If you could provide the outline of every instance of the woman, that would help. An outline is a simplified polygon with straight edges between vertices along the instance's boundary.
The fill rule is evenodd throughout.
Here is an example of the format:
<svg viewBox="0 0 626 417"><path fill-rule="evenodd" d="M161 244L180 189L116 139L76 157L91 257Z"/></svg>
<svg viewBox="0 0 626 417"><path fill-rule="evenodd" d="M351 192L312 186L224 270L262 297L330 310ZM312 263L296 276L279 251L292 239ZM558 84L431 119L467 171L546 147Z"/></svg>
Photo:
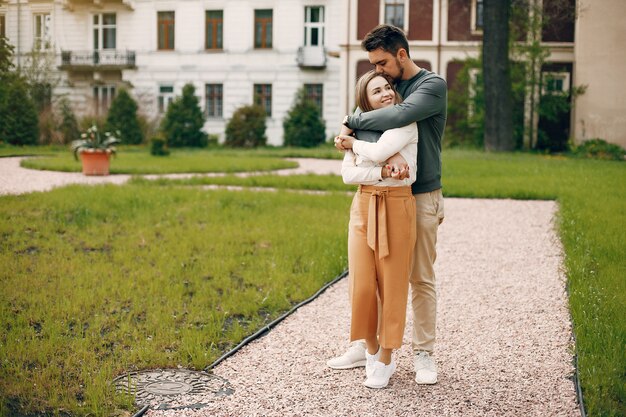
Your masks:
<svg viewBox="0 0 626 417"><path fill-rule="evenodd" d="M342 165L342 177L346 184L360 184L351 206L348 245L351 302L352 306L351 341L365 339L367 348L366 355L366 386L372 388L385 388L396 367L391 352L401 346L404 330L412 250L415 243L415 202L410 186L416 177L417 145L418 137L416 123L404 127L385 131L377 143L359 141L350 136L339 136L334 139L347 149ZM370 71L357 80L356 99L358 107L364 112L396 104L401 100L389 81L383 76ZM397 171L385 165L385 160L399 152L409 164L409 179L399 180ZM377 293L380 299L380 315L378 311Z"/></svg>

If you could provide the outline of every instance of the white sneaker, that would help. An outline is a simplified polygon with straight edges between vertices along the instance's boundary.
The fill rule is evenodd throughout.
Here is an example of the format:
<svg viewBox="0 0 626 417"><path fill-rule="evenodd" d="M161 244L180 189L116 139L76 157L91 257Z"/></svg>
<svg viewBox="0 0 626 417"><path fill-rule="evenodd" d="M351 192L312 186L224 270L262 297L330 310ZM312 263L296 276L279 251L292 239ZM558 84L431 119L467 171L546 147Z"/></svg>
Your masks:
<svg viewBox="0 0 626 417"><path fill-rule="evenodd" d="M373 367L374 363L378 361L380 357L381 352L381 348L379 345L379 348L377 352L373 355L369 354L366 348L365 352L366 362L365 369L366 367L366 376L369 377L373 369Z"/></svg>
<svg viewBox="0 0 626 417"><path fill-rule="evenodd" d="M369 388L378 389L385 388L388 384L390 378L396 369L396 363L392 360L389 365L386 365L380 361L376 361L372 366L371 375L368 376L364 383L365 386Z"/></svg>
<svg viewBox="0 0 626 417"><path fill-rule="evenodd" d="M351 343L351 345L343 355L333 358L327 361L328 366L333 369L350 369L358 367L362 367L366 365L366 347L364 341L356 341Z"/></svg>
<svg viewBox="0 0 626 417"><path fill-rule="evenodd" d="M415 380L417 384L437 384L437 369L436 365L430 356L428 352L420 351L416 353L414 358Z"/></svg>

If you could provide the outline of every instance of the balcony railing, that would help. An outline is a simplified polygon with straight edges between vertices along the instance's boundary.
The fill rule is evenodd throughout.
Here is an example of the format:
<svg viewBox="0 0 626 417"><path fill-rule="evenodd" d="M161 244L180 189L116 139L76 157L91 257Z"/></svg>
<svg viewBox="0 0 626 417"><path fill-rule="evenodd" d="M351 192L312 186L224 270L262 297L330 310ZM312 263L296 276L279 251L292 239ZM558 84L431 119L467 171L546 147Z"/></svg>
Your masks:
<svg viewBox="0 0 626 417"><path fill-rule="evenodd" d="M298 49L297 56L297 62L300 67L303 68L322 69L326 67L326 60L327 62L326 52L325 48L320 46L303 46Z"/></svg>
<svg viewBox="0 0 626 417"><path fill-rule="evenodd" d="M87 70L94 69L116 69L135 68L135 51L100 50L98 51L61 51L61 69Z"/></svg>

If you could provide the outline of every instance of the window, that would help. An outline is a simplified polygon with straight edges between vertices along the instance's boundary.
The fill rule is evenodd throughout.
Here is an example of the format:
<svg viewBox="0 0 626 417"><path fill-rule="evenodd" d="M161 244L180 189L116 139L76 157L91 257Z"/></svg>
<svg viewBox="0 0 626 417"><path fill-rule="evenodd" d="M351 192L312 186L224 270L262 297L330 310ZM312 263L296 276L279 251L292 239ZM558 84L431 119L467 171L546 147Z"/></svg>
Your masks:
<svg viewBox="0 0 626 417"><path fill-rule="evenodd" d="M36 49L46 49L50 48L51 44L51 15L47 13L45 14L34 14L34 29L33 38L34 42L33 47Z"/></svg>
<svg viewBox="0 0 626 417"><path fill-rule="evenodd" d="M205 22L206 34L205 49L223 49L223 12L220 10L215 10L213 11L206 11L206 17Z"/></svg>
<svg viewBox="0 0 626 417"><path fill-rule="evenodd" d="M305 98L311 101L316 104L320 113L320 117L323 113L323 84L305 84Z"/></svg>
<svg viewBox="0 0 626 417"><path fill-rule="evenodd" d="M324 46L324 6L305 7L304 44L306 46Z"/></svg>
<svg viewBox="0 0 626 417"><path fill-rule="evenodd" d="M102 115L107 112L114 97L116 92L115 86L109 86L94 86L93 88L95 109L97 115Z"/></svg>
<svg viewBox="0 0 626 417"><path fill-rule="evenodd" d="M267 116L271 117L272 92L272 88L271 84L254 84L254 103L263 107L265 110Z"/></svg>
<svg viewBox="0 0 626 417"><path fill-rule="evenodd" d="M5 16L4 14L0 14L0 37L6 37L6 23Z"/></svg>
<svg viewBox="0 0 626 417"><path fill-rule="evenodd" d="M254 47L258 49L268 49L272 48L272 9L268 10L255 10L254 34Z"/></svg>
<svg viewBox="0 0 626 417"><path fill-rule="evenodd" d="M95 51L103 49L116 49L116 15L111 13L107 14L97 14L93 16L93 48Z"/></svg>
<svg viewBox="0 0 626 417"><path fill-rule="evenodd" d="M471 29L473 33L481 33L483 29L483 0L472 0L472 5L471 14L472 24Z"/></svg>
<svg viewBox="0 0 626 417"><path fill-rule="evenodd" d="M404 28L405 1L406 0L385 0L384 12L385 14L384 19L385 23L391 25L395 26L399 28Z"/></svg>
<svg viewBox="0 0 626 417"><path fill-rule="evenodd" d="M171 85L159 85L158 102L158 110L161 115L166 112L169 105L173 101L175 97L174 92L174 87Z"/></svg>
<svg viewBox="0 0 626 417"><path fill-rule="evenodd" d="M158 12L158 50L174 50L175 46L175 12L171 11L167 11L165 12Z"/></svg>
<svg viewBox="0 0 626 417"><path fill-rule="evenodd" d="M222 84L205 84L206 100L206 112L208 117L222 117L223 101L223 88Z"/></svg>
<svg viewBox="0 0 626 417"><path fill-rule="evenodd" d="M570 74L567 72L542 72L543 80L543 94L552 94L567 93L569 89Z"/></svg>

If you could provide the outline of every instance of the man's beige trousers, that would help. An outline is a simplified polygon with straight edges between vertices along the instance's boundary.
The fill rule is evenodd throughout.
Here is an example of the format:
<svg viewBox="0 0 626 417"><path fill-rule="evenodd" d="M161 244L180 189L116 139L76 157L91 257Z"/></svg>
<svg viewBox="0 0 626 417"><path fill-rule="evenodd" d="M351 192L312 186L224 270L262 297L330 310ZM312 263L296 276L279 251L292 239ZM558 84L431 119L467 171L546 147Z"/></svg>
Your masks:
<svg viewBox="0 0 626 417"><path fill-rule="evenodd" d="M436 325L436 297L435 274L433 266L436 259L436 248L438 228L444 218L444 202L441 189L430 192L415 194L416 208L416 229L417 235L410 278L413 319L412 347L414 351L422 351L433 352L435 343Z"/></svg>
<svg viewBox="0 0 626 417"><path fill-rule="evenodd" d="M409 187L388 187L360 186L353 200L350 215L348 245L350 288L352 307L351 340L374 338L378 335L380 345L384 348L391 349L399 348L402 344L406 315L406 307L413 252L416 240L415 200ZM377 293L380 299L380 327L378 321L379 313Z"/></svg>

